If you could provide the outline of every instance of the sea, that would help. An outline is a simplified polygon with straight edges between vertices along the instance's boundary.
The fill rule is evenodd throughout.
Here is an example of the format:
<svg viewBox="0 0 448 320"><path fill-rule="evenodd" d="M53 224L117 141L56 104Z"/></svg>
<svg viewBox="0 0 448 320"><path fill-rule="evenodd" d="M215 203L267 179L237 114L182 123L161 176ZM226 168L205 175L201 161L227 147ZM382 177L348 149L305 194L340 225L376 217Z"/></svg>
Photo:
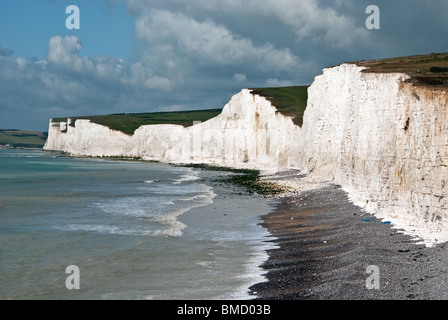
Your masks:
<svg viewBox="0 0 448 320"><path fill-rule="evenodd" d="M63 299L98 300L102 299L123 300L224 300L256 298L256 293L249 290L251 285L267 280L261 265L268 257L267 250L275 248L272 236L261 225L261 216L272 210L274 203L269 199L249 194L218 181L223 176L234 173L179 166L153 162L112 160L68 157L60 153L40 150L0 150L0 299L36 299L40 300Z"/></svg>

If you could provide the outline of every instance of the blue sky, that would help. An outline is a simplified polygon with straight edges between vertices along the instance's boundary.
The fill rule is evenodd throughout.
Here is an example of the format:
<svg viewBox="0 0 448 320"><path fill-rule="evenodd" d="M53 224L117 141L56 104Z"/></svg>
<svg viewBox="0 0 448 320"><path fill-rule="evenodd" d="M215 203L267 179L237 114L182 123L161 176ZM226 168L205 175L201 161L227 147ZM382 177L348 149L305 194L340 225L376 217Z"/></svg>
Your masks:
<svg viewBox="0 0 448 320"><path fill-rule="evenodd" d="M310 84L323 68L348 61L448 51L446 36L448 32L448 1L428 0L218 0L1 0L0 5L0 128L13 128L46 131L50 117L72 116L115 113L187 110L223 107L232 95L245 88ZM81 30L67 30L65 8L73 3L80 8ZM368 30L365 25L367 6L373 4L380 8L380 30Z"/></svg>
<svg viewBox="0 0 448 320"><path fill-rule="evenodd" d="M68 1L48 0L22 0L18 1L2 0L0 4L0 46L14 49L13 56L44 59L47 53L49 39L55 35L75 35L81 38L84 46L83 54L88 56L105 55L116 57L129 58L132 53L134 19L126 10L125 5L118 5L112 6L101 0ZM64 12L69 4L76 4L80 9L82 27L78 30L68 30L65 25L65 20L69 15Z"/></svg>

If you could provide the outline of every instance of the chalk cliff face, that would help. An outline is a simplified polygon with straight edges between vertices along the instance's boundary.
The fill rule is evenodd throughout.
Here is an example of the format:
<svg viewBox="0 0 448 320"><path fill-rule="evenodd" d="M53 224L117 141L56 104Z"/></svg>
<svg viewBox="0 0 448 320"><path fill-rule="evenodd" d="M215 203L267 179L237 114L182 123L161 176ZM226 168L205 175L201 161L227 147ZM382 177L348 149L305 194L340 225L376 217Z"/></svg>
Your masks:
<svg viewBox="0 0 448 320"><path fill-rule="evenodd" d="M448 92L442 89L414 86L408 82L404 82L409 76L399 73L361 73L362 68L347 63L338 67L325 69L323 75L316 77L315 81L309 89L309 97L301 139L305 151L299 155L298 163L304 170L311 172L327 165L333 166L334 181L342 185L349 193L354 202L383 219L392 221L397 228L404 228L408 233L422 237L428 244L448 240L448 190L445 185L448 177L448 161L446 157L448 149L448 131L445 127L445 119L448 119Z"/></svg>
<svg viewBox="0 0 448 320"><path fill-rule="evenodd" d="M308 89L308 102L302 128L294 125L291 119L280 114L269 101L244 89L233 97L219 116L187 128L173 125L161 125L141 126L132 136L83 120L77 120L74 127L63 123L50 123L48 139L44 149L65 151L74 155L103 156L126 156L175 163L205 163L236 167L262 168L274 171L290 167L295 167L312 174L320 172L330 173L329 178L336 183L341 184L356 204L412 234L420 236L429 243L448 241L448 197L446 185L448 181L448 131L445 127L445 121L448 117L448 92L444 90L413 85L405 81L409 76L399 73L362 73L363 68L352 64L343 64L336 67L325 69Z"/></svg>
<svg viewBox="0 0 448 320"><path fill-rule="evenodd" d="M249 90L244 89L238 94L232 97L231 101L224 107L222 113L216 117L204 122L185 128L178 125L153 125L141 126L131 136L85 120L77 120L73 126L62 123L56 123L50 122L48 139L44 149L64 151L74 155L140 157L145 160L153 160L174 163L203 163L239 167L253 167L267 169L285 168L289 166L289 159L294 147L293 141L298 141L299 127L295 126L290 118L282 115L264 98L251 94Z"/></svg>

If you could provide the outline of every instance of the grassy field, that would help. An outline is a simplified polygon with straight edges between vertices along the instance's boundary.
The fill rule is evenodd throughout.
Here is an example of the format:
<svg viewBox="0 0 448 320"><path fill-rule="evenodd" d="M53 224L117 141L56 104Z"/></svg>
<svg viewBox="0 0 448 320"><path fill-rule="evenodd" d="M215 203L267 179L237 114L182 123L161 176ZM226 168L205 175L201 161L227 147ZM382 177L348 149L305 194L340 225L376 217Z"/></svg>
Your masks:
<svg viewBox="0 0 448 320"><path fill-rule="evenodd" d="M292 117L295 125L302 126L303 122L303 115L307 105L307 101L308 95L307 90L309 86L294 86L290 87L284 87L262 88L257 88L251 89L253 94L257 94L264 97L270 101L283 115Z"/></svg>
<svg viewBox="0 0 448 320"><path fill-rule="evenodd" d="M432 53L425 55L419 55L373 60L352 62L358 65L369 67L364 72L382 73L389 72L400 72L405 73L411 76L410 80L416 84L443 87L448 87L448 53Z"/></svg>
<svg viewBox="0 0 448 320"><path fill-rule="evenodd" d="M23 148L42 148L44 145L47 138L47 132L37 132L18 130L0 130L0 145L4 146L9 145L10 147Z"/></svg>
<svg viewBox="0 0 448 320"><path fill-rule="evenodd" d="M136 129L143 125L162 124L175 124L187 127L193 125L193 121L205 121L214 117L221 113L222 109L211 109L207 110L184 111L176 112L166 112L144 113L128 113L105 115L92 116L74 117L70 117L72 120L71 125L73 125L76 119L88 119L95 123L106 126L114 130L118 130L127 134L132 135ZM67 121L67 118L53 118L52 121L56 122Z"/></svg>

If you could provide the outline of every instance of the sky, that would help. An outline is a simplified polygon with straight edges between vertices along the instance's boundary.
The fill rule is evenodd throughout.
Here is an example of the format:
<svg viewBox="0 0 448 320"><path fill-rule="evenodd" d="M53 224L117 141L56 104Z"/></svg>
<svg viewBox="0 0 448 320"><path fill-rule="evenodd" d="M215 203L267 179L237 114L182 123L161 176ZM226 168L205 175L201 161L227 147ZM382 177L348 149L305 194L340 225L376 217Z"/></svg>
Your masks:
<svg viewBox="0 0 448 320"><path fill-rule="evenodd" d="M232 96L244 88L307 85L327 67L350 61L442 52L448 52L448 18L448 1L436 0L163 0L0 0L0 129L15 129L47 131L49 118L58 117L121 113L190 110L222 108ZM376 5L379 10L379 29L366 28L366 22L373 12L365 12L369 5ZM68 5L76 5L79 9L79 29L67 29L66 20L71 21L73 11L66 12Z"/></svg>

